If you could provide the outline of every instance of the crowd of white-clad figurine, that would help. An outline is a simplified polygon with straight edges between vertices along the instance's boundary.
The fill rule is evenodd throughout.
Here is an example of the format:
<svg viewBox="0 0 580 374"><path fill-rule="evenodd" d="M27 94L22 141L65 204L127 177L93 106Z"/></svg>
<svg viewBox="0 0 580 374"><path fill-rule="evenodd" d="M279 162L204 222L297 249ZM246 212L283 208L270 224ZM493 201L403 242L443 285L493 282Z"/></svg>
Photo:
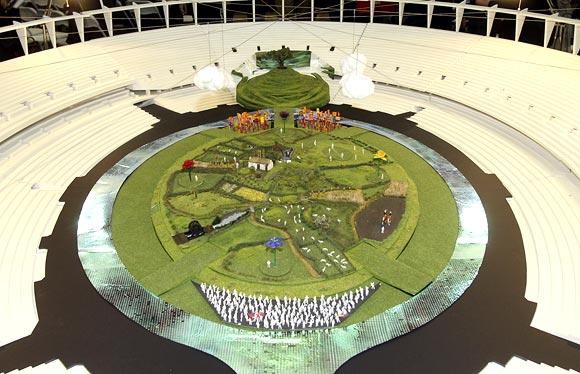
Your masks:
<svg viewBox="0 0 580 374"><path fill-rule="evenodd" d="M215 285L200 284L199 288L222 320L231 324L250 326L261 329L286 330L320 329L334 327L344 320L379 287L380 283L372 282L368 285L359 287L353 290L331 296L321 295L317 297L291 298L286 296L282 298L259 295L247 295L236 290L231 291Z"/></svg>

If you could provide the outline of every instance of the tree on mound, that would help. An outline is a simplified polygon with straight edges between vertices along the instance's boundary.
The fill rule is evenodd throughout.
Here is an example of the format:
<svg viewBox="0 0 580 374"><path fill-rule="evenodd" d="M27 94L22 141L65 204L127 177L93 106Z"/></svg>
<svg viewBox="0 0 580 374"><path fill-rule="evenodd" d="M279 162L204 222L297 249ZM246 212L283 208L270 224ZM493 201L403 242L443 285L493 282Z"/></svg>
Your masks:
<svg viewBox="0 0 580 374"><path fill-rule="evenodd" d="M292 54L289 48L288 47L284 47L279 50L273 51L269 51L268 54L271 54L267 57L274 59L273 60L277 61L279 70L280 69L286 69L285 62L287 59L291 58Z"/></svg>
<svg viewBox="0 0 580 374"><path fill-rule="evenodd" d="M311 51L294 51L287 47L282 47L282 49L276 50L272 50L265 52L258 52L255 54L256 64L259 68L266 69L282 69L289 68L306 67L310 66Z"/></svg>

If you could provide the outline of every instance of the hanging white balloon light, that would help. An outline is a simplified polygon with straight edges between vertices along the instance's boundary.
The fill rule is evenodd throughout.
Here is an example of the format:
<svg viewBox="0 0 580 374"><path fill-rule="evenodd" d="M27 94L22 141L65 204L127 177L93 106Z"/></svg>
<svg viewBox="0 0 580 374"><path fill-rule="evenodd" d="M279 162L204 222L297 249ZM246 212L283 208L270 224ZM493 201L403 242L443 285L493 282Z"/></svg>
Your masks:
<svg viewBox="0 0 580 374"><path fill-rule="evenodd" d="M211 64L198 71L194 77L194 84L201 89L205 89L213 91L223 90L226 89L232 91L235 87L235 83L231 74L223 69L218 67L213 64Z"/></svg>
<svg viewBox="0 0 580 374"><path fill-rule="evenodd" d="M374 93L374 84L372 80L368 77L362 74L357 73L353 72L345 75L341 78L340 83L342 90L343 95L347 97L357 99L361 99L369 96Z"/></svg>
<svg viewBox="0 0 580 374"><path fill-rule="evenodd" d="M208 25L207 31L208 51L210 64L204 67L195 74L193 81L195 85L201 89L206 89L212 91L225 90L234 91L236 85L230 72L229 72L224 69L225 65L224 36L224 29L222 23L221 28L222 50L222 67L218 67L217 63L212 63L211 49L211 41L210 26Z"/></svg>
<svg viewBox="0 0 580 374"><path fill-rule="evenodd" d="M363 74L364 70L366 67L366 56L357 52L355 52L343 59L341 63L342 76L340 83L342 89L342 93L349 98L360 99L364 98L374 93L374 84L372 80Z"/></svg>
<svg viewBox="0 0 580 374"><path fill-rule="evenodd" d="M362 54L355 52L345 57L341 62L341 70L343 75L349 74L354 72L362 74L366 66L367 58Z"/></svg>

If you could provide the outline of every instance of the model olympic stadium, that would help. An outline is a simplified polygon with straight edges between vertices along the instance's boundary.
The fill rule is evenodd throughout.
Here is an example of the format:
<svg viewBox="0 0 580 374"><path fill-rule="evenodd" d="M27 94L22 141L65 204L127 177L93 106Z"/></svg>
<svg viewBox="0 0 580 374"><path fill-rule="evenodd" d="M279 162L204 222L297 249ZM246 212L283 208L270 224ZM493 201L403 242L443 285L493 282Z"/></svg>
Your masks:
<svg viewBox="0 0 580 374"><path fill-rule="evenodd" d="M580 368L580 163L577 98L580 93L580 24L569 4L535 3L516 4L421 2L333 1L329 2L173 1L129 3L8 2L2 12L0 76L4 94L0 107L0 370L9 373L335 373L359 372L432 373L577 373Z"/></svg>

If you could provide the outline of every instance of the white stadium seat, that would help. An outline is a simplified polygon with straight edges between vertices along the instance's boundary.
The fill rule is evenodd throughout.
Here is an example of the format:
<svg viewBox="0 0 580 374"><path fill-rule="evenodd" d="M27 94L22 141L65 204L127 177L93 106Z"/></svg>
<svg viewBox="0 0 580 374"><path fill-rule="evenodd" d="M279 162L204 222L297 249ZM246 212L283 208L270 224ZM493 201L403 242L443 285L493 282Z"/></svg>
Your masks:
<svg viewBox="0 0 580 374"><path fill-rule="evenodd" d="M350 100L339 93L336 81L330 82L332 102L350 104L359 108L396 114L415 110L418 104L426 108L410 118L423 128L458 148L488 173L496 174L513 196L508 200L520 227L524 243L527 269L526 298L538 304L531 326L580 344L580 182L580 133L578 129L580 86L580 58L564 53L500 39L436 30L375 24L345 25L331 22L264 22L201 26L186 26L98 39L0 63L0 78L8 88L0 112L0 190L4 197L0 202L0 222L7 221L0 230L0 296L5 300L0 311L0 346L31 333L37 322L33 283L43 274L38 264L46 256L38 247L42 237L50 234L62 205L58 199L73 179L86 173L107 154L158 121L132 104L144 98L134 97L127 90L168 91L154 98L154 102L181 114L236 102L231 93L209 94L191 86L195 71L218 60L228 71L241 65L260 45L262 50L278 49L292 35L290 48L310 50L339 71L341 58L353 51L353 29L360 39L358 50L368 58L367 74L376 81L434 95L459 103L497 119L492 122L444 105L444 101L424 96L397 95L398 90L377 86L375 95L363 100ZM509 373L535 368L539 365L515 357L501 370ZM39 170L34 159L43 159L44 167ZM497 364L485 370L497 370Z"/></svg>
<svg viewBox="0 0 580 374"><path fill-rule="evenodd" d="M577 371L570 369L571 370L566 370L557 366L551 366L543 363L539 364L535 362L518 357L512 357L505 366L499 364L491 361L479 374L520 374L524 373L529 374L571 374L578 373Z"/></svg>
<svg viewBox="0 0 580 374"><path fill-rule="evenodd" d="M64 204L58 199L74 179L83 176L103 158L121 145L149 128L158 120L132 104L140 99L124 90L47 120L24 132L16 139L12 139L0 145L4 157L0 167L0 192L4 198L0 200L0 208L4 215L0 220L5 221L0 232L0 295L4 301L0 310L0 346L31 334L38 321L34 296L34 282L44 278L44 261L47 255L46 251L38 248L42 237L50 235Z"/></svg>
<svg viewBox="0 0 580 374"><path fill-rule="evenodd" d="M231 105L236 104L235 95L228 91L218 91L214 92L200 89L196 87L190 87L168 92L159 95L152 101L156 104L181 114L188 112L196 112L214 108L219 105Z"/></svg>
<svg viewBox="0 0 580 374"><path fill-rule="evenodd" d="M21 369L13 370L5 374L66 374L66 373L73 374L91 374L84 366L80 365L76 365L71 367L67 369L65 365L59 360L54 360L47 363L41 364L33 367L31 366Z"/></svg>

